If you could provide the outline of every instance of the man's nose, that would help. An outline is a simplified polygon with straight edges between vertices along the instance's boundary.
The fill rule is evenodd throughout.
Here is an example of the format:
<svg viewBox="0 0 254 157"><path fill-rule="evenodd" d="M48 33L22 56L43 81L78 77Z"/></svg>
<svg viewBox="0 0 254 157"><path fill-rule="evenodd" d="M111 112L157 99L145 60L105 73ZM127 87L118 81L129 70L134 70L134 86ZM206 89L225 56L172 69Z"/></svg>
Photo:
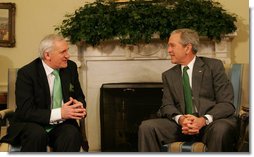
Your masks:
<svg viewBox="0 0 254 157"><path fill-rule="evenodd" d="M69 52L67 51L65 55L66 58L69 58L70 56Z"/></svg>
<svg viewBox="0 0 254 157"><path fill-rule="evenodd" d="M168 47L167 52L170 54L172 51L171 47Z"/></svg>

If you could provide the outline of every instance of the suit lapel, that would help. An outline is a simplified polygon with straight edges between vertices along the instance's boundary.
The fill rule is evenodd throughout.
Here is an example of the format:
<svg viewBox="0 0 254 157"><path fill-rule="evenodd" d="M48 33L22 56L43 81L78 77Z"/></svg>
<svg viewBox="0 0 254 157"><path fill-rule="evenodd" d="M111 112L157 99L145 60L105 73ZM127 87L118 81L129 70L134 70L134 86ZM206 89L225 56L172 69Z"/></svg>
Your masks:
<svg viewBox="0 0 254 157"><path fill-rule="evenodd" d="M40 79L42 80L38 82L42 84L40 85L44 92L45 92L45 93L46 98L45 96L46 103L44 104L50 104L46 106L48 107L46 108L50 108L51 100L50 91L48 81L44 67L43 67L41 59L39 59L38 70L39 79Z"/></svg>
<svg viewBox="0 0 254 157"><path fill-rule="evenodd" d="M193 98L194 96L194 102L199 112L199 105L198 101L195 101L195 100L199 100L199 96L201 85L202 79L203 81L203 76L204 70L205 70L203 66L204 64L200 58L198 57L197 57L195 62L194 64L192 76L192 90Z"/></svg>
<svg viewBox="0 0 254 157"><path fill-rule="evenodd" d="M183 90L182 77L181 65L177 65L179 66L175 66L177 67L174 69L176 73L173 78L174 78L173 81L172 81L175 87L175 91L177 91L176 94L178 94L179 99L179 103L181 107L182 112L184 113L185 109L184 94Z"/></svg>

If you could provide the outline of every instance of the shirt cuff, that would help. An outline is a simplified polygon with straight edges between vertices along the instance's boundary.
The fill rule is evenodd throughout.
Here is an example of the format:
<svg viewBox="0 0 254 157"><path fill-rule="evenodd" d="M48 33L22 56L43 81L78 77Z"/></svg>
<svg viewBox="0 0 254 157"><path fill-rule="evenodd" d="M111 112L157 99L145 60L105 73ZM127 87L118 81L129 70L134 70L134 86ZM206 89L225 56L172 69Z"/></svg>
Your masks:
<svg viewBox="0 0 254 157"><path fill-rule="evenodd" d="M52 109L51 112L50 120L50 124L56 124L60 122L58 121L62 121L61 112L61 108L55 108L57 109Z"/></svg>
<svg viewBox="0 0 254 157"><path fill-rule="evenodd" d="M203 115L207 118L208 122L208 124L212 123L213 121L213 117L211 115L205 114L207 115Z"/></svg>
<svg viewBox="0 0 254 157"><path fill-rule="evenodd" d="M179 118L183 115L177 115L173 117L173 121L174 119L178 125L179 123L178 122Z"/></svg>

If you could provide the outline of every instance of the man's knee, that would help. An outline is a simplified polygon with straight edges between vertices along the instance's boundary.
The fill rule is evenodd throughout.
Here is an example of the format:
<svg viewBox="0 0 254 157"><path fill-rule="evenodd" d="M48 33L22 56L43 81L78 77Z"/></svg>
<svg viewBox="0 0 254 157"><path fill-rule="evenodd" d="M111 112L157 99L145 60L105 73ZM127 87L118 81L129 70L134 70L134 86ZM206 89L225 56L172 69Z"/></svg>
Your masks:
<svg viewBox="0 0 254 157"><path fill-rule="evenodd" d="M142 121L139 127L139 130L142 131L146 131L150 130L155 127L154 122L153 120L146 120Z"/></svg>
<svg viewBox="0 0 254 157"><path fill-rule="evenodd" d="M75 140L83 138L82 137L82 136L80 132L77 127L76 127L72 125L64 125L61 129L64 131L61 131L61 137L67 140L71 140L71 139Z"/></svg>
<svg viewBox="0 0 254 157"><path fill-rule="evenodd" d="M20 135L21 139L21 151L22 151L26 152L41 151L41 152L46 151L47 141L48 143L48 138L47 133L43 127L35 123L27 123L22 132Z"/></svg>
<svg viewBox="0 0 254 157"><path fill-rule="evenodd" d="M236 125L233 124L235 123L231 123L226 120L219 120L212 124L207 131L208 131L206 136L205 137L210 140L215 141L213 140L224 143L228 143L229 140L231 143L234 142L237 137Z"/></svg>
<svg viewBox="0 0 254 157"><path fill-rule="evenodd" d="M24 133L27 138L35 139L39 140L37 139L47 139L47 133L43 127L37 124L33 123L27 123L25 129Z"/></svg>
<svg viewBox="0 0 254 157"><path fill-rule="evenodd" d="M225 133L225 135L234 133L235 131L236 133L236 125L232 122L226 121L228 120L221 120L213 124L213 127L211 127L212 131L216 134L224 135Z"/></svg>

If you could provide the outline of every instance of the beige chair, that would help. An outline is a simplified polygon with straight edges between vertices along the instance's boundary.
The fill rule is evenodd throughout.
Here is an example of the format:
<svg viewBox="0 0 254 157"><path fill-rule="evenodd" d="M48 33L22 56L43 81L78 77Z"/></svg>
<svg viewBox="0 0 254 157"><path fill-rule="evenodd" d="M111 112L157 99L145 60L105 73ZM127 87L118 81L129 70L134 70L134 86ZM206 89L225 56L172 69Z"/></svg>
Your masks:
<svg viewBox="0 0 254 157"><path fill-rule="evenodd" d="M6 126L1 126L0 132L0 136L3 137L6 133L7 128L9 124L9 120L11 119L16 107L15 100L15 86L17 74L18 69L16 68L11 68L9 69L8 70L8 88L7 105L7 109L3 110L0 111L0 118L1 120L5 120L7 121ZM87 139L86 137L85 122L85 121L86 120L82 119L78 121L82 135L83 138L85 142L82 146L81 151L89 152L88 151L89 148ZM20 146L12 146L6 143L0 143L0 152L15 152L20 151ZM53 150L49 147L48 146L48 151L52 151Z"/></svg>
<svg viewBox="0 0 254 157"><path fill-rule="evenodd" d="M249 64L234 64L230 65L225 65L226 72L233 85L234 95L234 105L236 109L236 113L235 113L239 120L239 131L240 135L239 138L238 143L235 144L235 150L239 152L248 152L249 150ZM163 152L204 152L206 151L206 147L204 143L200 142L193 142L177 141L172 143L163 145L161 148L162 153Z"/></svg>

